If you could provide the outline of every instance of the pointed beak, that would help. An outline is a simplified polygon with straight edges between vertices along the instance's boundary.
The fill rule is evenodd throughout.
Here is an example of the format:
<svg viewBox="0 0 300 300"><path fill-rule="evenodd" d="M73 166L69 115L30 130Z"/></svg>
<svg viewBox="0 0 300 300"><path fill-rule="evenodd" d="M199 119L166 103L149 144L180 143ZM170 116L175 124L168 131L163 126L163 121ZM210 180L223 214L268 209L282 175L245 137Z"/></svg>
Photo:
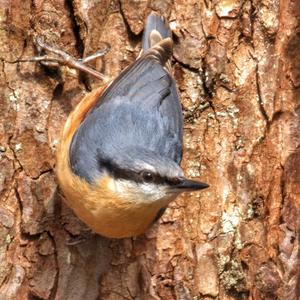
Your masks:
<svg viewBox="0 0 300 300"><path fill-rule="evenodd" d="M190 192L207 188L209 187L209 185L205 183L197 181L186 179L188 178L181 178L179 182L176 184L171 186L172 191L177 192Z"/></svg>

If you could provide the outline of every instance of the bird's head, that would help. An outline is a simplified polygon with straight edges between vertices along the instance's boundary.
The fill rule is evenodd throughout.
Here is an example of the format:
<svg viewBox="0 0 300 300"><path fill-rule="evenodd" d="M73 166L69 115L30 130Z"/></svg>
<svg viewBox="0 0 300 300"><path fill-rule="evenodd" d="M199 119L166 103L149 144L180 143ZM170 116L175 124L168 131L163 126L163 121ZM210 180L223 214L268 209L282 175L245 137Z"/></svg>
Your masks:
<svg viewBox="0 0 300 300"><path fill-rule="evenodd" d="M206 188L209 186L205 183L188 179L184 176L183 171L177 163L170 159L159 155L150 150L138 148L128 149L118 152L118 155L111 155L107 156L100 153L98 159L99 168L110 177L109 189L136 202L145 203L163 202L162 204L166 205L180 193L185 192L190 192Z"/></svg>

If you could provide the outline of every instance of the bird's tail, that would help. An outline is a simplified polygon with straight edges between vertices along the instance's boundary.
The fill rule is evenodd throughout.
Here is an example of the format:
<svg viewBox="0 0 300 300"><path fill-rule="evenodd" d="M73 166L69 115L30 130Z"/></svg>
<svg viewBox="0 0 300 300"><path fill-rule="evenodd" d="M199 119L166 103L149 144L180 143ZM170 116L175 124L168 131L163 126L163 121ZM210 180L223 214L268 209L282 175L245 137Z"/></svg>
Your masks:
<svg viewBox="0 0 300 300"><path fill-rule="evenodd" d="M142 47L143 45L143 52L144 52L158 43L162 40L166 38L170 38L172 37L172 33L170 29L169 25L165 19L161 16L158 14L154 12L152 12L147 18L144 29L143 36Z"/></svg>

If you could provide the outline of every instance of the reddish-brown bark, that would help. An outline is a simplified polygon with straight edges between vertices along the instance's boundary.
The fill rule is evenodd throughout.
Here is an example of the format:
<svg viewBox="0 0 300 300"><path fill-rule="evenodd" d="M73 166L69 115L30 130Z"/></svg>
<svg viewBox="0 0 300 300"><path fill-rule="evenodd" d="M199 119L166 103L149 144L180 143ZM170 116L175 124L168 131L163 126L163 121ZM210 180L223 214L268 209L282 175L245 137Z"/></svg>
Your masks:
<svg viewBox="0 0 300 300"><path fill-rule="evenodd" d="M300 94L300 2L291 0L238 0L136 1L38 0L32 1L2 0L0 13L0 211L0 299L54 299L58 300L103 299L298 299L300 295L299 275L300 271L299 235L300 221L300 126L299 98ZM54 69L31 63L15 63L20 58L32 57L36 52L33 43L33 36L44 36L48 43L57 46L78 57L85 56L102 47L104 41L112 45L111 51L93 66L112 78L135 59L139 52L144 19L151 10L156 10L168 18L174 33L175 44L173 66L184 110L185 124L185 148L183 164L186 174L209 183L211 187L203 192L183 195L172 203L160 221L141 237L121 240L110 240L91 234L63 203L63 197L57 186L54 172L56 147L61 129L68 114L86 92L102 83L65 67Z"/></svg>

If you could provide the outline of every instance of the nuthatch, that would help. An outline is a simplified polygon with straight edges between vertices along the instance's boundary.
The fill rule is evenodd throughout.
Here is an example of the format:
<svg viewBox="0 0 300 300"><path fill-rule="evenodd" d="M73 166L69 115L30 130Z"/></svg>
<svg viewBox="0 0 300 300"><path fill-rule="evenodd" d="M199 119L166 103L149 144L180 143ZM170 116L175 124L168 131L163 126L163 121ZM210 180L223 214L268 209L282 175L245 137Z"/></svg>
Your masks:
<svg viewBox="0 0 300 300"><path fill-rule="evenodd" d="M63 130L57 155L56 170L59 184L66 198L67 203L81 220L97 233L106 237L119 238L135 236L144 232L163 212L169 203L181 192L192 191L207 188L207 184L185 178L181 168L183 124L181 106L175 82L169 67L173 44L170 28L164 19L155 13L151 13L147 18L143 36L143 49L138 59L128 67L112 82L104 88L98 88L85 96L68 118Z"/></svg>

